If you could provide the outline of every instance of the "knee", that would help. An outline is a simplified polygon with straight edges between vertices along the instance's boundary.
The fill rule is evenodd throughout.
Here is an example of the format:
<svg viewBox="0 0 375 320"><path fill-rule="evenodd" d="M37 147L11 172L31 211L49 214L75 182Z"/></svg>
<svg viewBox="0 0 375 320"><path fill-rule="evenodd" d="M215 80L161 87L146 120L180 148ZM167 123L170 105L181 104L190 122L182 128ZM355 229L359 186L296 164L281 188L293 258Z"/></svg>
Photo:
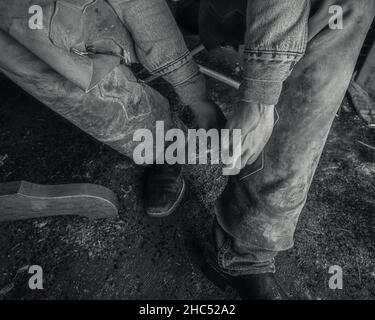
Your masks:
<svg viewBox="0 0 375 320"><path fill-rule="evenodd" d="M343 13L344 23L348 26L358 26L365 25L367 29L373 20L375 15L375 0L342 0L340 5L343 9Z"/></svg>

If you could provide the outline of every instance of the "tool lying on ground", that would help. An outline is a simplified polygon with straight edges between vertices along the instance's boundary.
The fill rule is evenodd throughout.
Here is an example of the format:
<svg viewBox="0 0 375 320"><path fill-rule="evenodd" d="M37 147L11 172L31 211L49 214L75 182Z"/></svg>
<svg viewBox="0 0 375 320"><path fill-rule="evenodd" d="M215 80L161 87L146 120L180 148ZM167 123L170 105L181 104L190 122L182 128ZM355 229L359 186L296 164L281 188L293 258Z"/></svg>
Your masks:
<svg viewBox="0 0 375 320"><path fill-rule="evenodd" d="M91 184L44 185L35 184L23 181L18 182L0 183L0 222L53 216L70 215L76 215L94 219L117 217L118 213L118 202L116 197L112 191L102 186Z"/></svg>

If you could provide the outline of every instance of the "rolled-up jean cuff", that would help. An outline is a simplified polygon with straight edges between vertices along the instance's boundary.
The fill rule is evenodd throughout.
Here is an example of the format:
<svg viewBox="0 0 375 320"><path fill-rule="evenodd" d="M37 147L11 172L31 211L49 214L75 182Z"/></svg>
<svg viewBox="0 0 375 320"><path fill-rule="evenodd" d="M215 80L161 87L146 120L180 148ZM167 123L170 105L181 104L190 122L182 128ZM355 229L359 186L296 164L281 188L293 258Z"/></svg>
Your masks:
<svg viewBox="0 0 375 320"><path fill-rule="evenodd" d="M283 82L275 81L266 81L260 80L244 79L240 87L240 94L241 100L255 102L267 105L275 105L278 103L280 95L282 90Z"/></svg>
<svg viewBox="0 0 375 320"><path fill-rule="evenodd" d="M217 252L217 262L220 269L225 273L234 276L241 276L254 274L275 273L276 271L275 263L275 259L273 258L263 261L246 261L246 259L241 261L237 261L236 257L239 256L237 252L233 251L232 244L232 240L228 238L227 239L224 244Z"/></svg>
<svg viewBox="0 0 375 320"><path fill-rule="evenodd" d="M194 60L191 57L178 62L177 62L172 66L173 68L169 67L156 73L164 77L164 79L175 87L180 85L184 83L196 75L199 71L198 67Z"/></svg>
<svg viewBox="0 0 375 320"><path fill-rule="evenodd" d="M204 76L198 72L185 82L174 87L175 91L178 95L182 103L186 105L191 105L198 101L201 101L207 99L207 93L206 82Z"/></svg>
<svg viewBox="0 0 375 320"><path fill-rule="evenodd" d="M243 268L244 269L237 270L233 270L225 268L219 266L221 271L228 275L236 277L239 276L255 275L269 273L276 273L276 268L274 264L266 266L261 266L254 264L249 264L248 266Z"/></svg>

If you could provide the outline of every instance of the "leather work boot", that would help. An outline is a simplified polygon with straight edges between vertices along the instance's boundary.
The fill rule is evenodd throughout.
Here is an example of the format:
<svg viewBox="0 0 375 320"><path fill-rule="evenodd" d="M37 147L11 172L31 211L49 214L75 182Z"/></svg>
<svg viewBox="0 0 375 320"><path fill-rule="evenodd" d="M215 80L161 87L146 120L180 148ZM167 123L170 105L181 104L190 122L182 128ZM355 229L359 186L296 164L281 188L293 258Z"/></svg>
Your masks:
<svg viewBox="0 0 375 320"><path fill-rule="evenodd" d="M145 209L147 214L152 217L158 218L165 217L173 213L181 202L186 190L186 185L182 175L182 167L179 165L166 165L153 165L146 169L145 174L145 184L144 189Z"/></svg>
<svg viewBox="0 0 375 320"><path fill-rule="evenodd" d="M207 278L216 285L223 290L225 290L230 287L236 290L242 300L284 300L289 298L277 282L273 273L255 274L239 276L233 276L225 273L219 269L220 268L210 261L204 260L202 267L202 271Z"/></svg>

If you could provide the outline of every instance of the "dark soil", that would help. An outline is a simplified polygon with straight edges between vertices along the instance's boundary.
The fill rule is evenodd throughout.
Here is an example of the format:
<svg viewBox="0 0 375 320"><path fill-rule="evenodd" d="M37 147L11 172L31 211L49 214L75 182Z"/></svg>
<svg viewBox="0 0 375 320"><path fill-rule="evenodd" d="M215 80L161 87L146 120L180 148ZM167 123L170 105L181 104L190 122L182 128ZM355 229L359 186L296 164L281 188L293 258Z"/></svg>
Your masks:
<svg viewBox="0 0 375 320"><path fill-rule="evenodd" d="M0 223L0 299L230 299L237 298L234 292L222 292L205 279L199 268L201 253L200 244L209 237L213 214L209 198L200 194L201 183L190 182L190 191L176 214L166 219L154 220L145 216L141 199L141 169L134 166L131 161L93 139L42 105L9 81L0 78L0 182L23 180L43 184L92 183L104 185L116 193L120 202L120 219L91 221L76 217L57 217L4 223ZM278 257L278 278L294 299L375 299L375 151L358 143L359 140L375 147L375 132L366 128L345 101L345 109L337 116L297 229L294 248ZM209 85L212 97L225 111L229 110L235 95L235 91L210 80ZM44 290L31 291L27 284L29 276L27 272L30 265L41 265L44 272ZM329 268L332 264L342 266L344 273L344 290L329 290ZM179 107L169 87L158 79L153 85L170 98L174 110L183 118L189 114L186 108ZM205 188L219 191L219 186L207 180Z"/></svg>

